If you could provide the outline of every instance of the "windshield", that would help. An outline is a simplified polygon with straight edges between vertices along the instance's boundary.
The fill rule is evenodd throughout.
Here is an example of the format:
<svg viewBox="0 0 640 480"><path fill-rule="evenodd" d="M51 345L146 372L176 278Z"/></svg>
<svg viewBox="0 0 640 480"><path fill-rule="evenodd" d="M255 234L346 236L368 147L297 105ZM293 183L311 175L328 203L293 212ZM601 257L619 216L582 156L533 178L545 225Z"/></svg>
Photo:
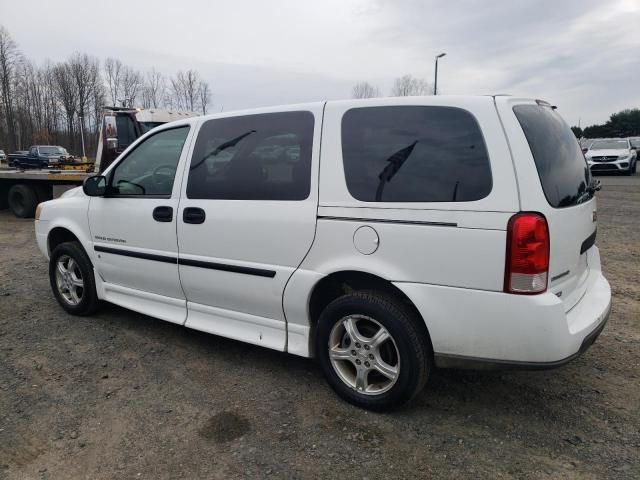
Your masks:
<svg viewBox="0 0 640 480"><path fill-rule="evenodd" d="M40 154L52 155L53 154L58 154L60 153L58 149L58 147L52 147L46 146L44 147L39 147L39 150Z"/></svg>
<svg viewBox="0 0 640 480"><path fill-rule="evenodd" d="M68 155L68 153L66 149L62 147L57 147L58 153L65 155Z"/></svg>
<svg viewBox="0 0 640 480"><path fill-rule="evenodd" d="M626 140L598 140L593 143L590 148L592 150L620 149L628 149L628 144Z"/></svg>
<svg viewBox="0 0 640 480"><path fill-rule="evenodd" d="M141 134L144 134L156 127L164 124L164 122L139 122L139 126L140 128Z"/></svg>

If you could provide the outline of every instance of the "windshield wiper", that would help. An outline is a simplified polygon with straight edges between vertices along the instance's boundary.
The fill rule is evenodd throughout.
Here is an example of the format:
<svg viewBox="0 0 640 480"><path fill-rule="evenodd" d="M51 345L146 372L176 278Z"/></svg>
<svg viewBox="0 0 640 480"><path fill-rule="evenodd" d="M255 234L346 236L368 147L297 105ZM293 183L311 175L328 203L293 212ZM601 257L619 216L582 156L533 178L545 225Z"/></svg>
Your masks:
<svg viewBox="0 0 640 480"><path fill-rule="evenodd" d="M377 188L375 200L379 202L382 198L383 191L385 186L395 175L409 157L418 142L418 139L411 144L409 146L395 152L388 158L385 161L389 163L378 176L380 181Z"/></svg>
<svg viewBox="0 0 640 480"><path fill-rule="evenodd" d="M238 144L242 140L246 137L256 132L256 130L251 130L228 141L221 144L213 150L207 154L200 160L195 164L190 167L190 170L193 170L198 167L206 160L210 157L218 155L221 152L226 149L234 146Z"/></svg>

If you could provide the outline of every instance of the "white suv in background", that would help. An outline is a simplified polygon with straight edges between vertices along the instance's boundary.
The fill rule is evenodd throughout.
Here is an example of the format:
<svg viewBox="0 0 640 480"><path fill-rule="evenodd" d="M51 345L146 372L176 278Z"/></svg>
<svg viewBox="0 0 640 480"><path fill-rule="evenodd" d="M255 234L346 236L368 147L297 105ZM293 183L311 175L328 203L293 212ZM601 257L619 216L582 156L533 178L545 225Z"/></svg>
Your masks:
<svg viewBox="0 0 640 480"><path fill-rule="evenodd" d="M318 360L330 385L346 400L367 408L384 410L406 402L421 390L434 367L547 368L561 365L583 352L596 339L610 314L610 286L601 273L596 237L596 186L574 135L547 102L509 97L461 97L431 96L326 102L219 114L182 120L155 128L135 142L101 175L87 179L84 186L37 207L36 232L39 247L49 259L51 288L62 307L71 314L86 315L97 309L99 299L188 327Z"/></svg>
<svg viewBox="0 0 640 480"><path fill-rule="evenodd" d="M613 138L611 139L601 139L593 141L585 154L590 169L594 172L619 172L628 175L636 173L637 152L631 144L630 140L626 138Z"/></svg>

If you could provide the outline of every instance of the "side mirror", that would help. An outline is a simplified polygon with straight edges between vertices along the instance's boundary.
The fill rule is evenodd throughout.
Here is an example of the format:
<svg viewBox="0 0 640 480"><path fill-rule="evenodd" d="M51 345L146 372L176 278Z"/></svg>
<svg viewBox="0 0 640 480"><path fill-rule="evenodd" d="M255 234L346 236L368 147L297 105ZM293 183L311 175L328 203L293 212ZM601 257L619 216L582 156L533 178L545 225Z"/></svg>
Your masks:
<svg viewBox="0 0 640 480"><path fill-rule="evenodd" d="M86 195L92 197L97 197L104 196L106 189L107 182L106 177L101 175L87 177L83 183L83 190Z"/></svg>

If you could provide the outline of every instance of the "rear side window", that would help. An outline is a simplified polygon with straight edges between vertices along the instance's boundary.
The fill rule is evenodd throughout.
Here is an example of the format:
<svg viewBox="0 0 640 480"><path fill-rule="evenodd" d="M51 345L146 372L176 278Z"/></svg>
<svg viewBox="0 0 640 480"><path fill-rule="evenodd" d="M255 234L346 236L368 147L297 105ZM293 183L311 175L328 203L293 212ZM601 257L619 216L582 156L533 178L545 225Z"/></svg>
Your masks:
<svg viewBox="0 0 640 480"><path fill-rule="evenodd" d="M299 111L251 115L209 120L201 127L195 146L190 168L187 187L187 197L194 199L265 200L304 200L309 196L310 186L314 117L311 112Z"/></svg>
<svg viewBox="0 0 640 480"><path fill-rule="evenodd" d="M368 202L463 202L479 200L487 196L492 188L491 168L484 140L476 120L469 112L457 108L433 106L393 106L350 109L344 115L342 121L342 148L346 183L351 195L358 200Z"/></svg>
<svg viewBox="0 0 640 480"><path fill-rule="evenodd" d="M590 172L583 154L574 134L556 111L549 106L535 105L519 105L512 108L524 132L533 156L543 190L548 202L552 207L559 208L575 205L589 199L593 194L588 192L588 186L590 182Z"/></svg>

